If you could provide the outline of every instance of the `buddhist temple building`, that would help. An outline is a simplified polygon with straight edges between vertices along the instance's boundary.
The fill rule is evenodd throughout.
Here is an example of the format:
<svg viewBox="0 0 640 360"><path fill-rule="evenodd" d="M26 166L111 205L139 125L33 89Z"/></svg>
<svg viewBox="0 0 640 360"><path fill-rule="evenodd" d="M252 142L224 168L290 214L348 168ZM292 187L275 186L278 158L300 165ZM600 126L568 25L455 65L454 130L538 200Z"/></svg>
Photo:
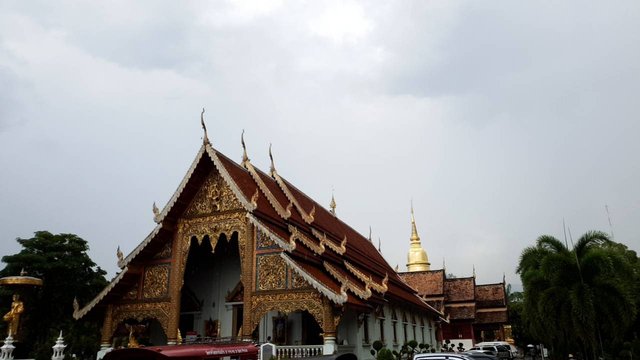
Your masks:
<svg viewBox="0 0 640 360"><path fill-rule="evenodd" d="M415 220L412 207L411 216L411 233L407 267L408 271L399 274L404 281L416 290L425 301L444 314L448 321L441 323L437 333L438 341L450 340L454 344L462 343L467 350L478 342L500 340L507 340L510 335L510 327L508 323L508 314L506 292L504 278L501 283L477 285L475 277L475 269L473 276L462 278L448 278L445 269L431 270L427 255L421 244L417 231Z"/></svg>
<svg viewBox="0 0 640 360"><path fill-rule="evenodd" d="M74 317L78 319L91 314L104 317L101 341L104 348L135 344L150 345L175 344L199 339L246 338L278 345L278 349L301 348L307 353L332 354L338 352L353 352L361 359L372 359L369 346L376 340L382 340L389 349L398 349L409 340L435 345L437 324L445 321L442 307L436 308L397 274L371 242L337 217L334 200L329 211L284 178L276 169L270 149L271 167L267 174L252 165L243 140L244 155L238 164L214 148L208 138L203 120L204 140L189 169L166 205L161 209L153 207L155 227L128 255L118 253L120 271L105 289L87 304L74 304Z"/></svg>

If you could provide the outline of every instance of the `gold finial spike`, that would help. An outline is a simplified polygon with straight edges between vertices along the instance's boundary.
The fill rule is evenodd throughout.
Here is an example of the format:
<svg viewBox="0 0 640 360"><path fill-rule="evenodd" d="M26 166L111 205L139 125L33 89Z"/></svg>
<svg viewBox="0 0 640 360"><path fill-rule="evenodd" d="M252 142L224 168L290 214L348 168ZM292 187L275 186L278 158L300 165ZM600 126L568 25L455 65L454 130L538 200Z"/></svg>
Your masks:
<svg viewBox="0 0 640 360"><path fill-rule="evenodd" d="M206 144L210 144L208 137L206 126L204 121L204 117L203 117L205 112L205 108L203 108L201 114L201 124L204 132L203 143Z"/></svg>
<svg viewBox="0 0 640 360"><path fill-rule="evenodd" d="M410 238L412 242L420 241L420 239L418 235L417 230L414 214L413 204L411 200L411 223L412 229L411 238Z"/></svg>
<svg viewBox="0 0 640 360"><path fill-rule="evenodd" d="M247 155L246 146L244 139L244 128L242 131L241 138L241 142L243 149L242 166L244 167L246 163L250 161L250 160Z"/></svg>
<svg viewBox="0 0 640 360"><path fill-rule="evenodd" d="M272 151L272 145L270 142L269 148L270 166L270 175L273 177L276 171L273 158Z"/></svg>
<svg viewBox="0 0 640 360"><path fill-rule="evenodd" d="M329 204L331 210L330 211L335 217L336 215L336 208L337 204L336 204L333 192L332 191L332 196L331 200L330 205Z"/></svg>
<svg viewBox="0 0 640 360"><path fill-rule="evenodd" d="M413 201L411 201L411 228L410 247L408 255L407 269L409 272L422 271L430 271L430 265L426 251L422 247L419 235L418 236L413 206Z"/></svg>

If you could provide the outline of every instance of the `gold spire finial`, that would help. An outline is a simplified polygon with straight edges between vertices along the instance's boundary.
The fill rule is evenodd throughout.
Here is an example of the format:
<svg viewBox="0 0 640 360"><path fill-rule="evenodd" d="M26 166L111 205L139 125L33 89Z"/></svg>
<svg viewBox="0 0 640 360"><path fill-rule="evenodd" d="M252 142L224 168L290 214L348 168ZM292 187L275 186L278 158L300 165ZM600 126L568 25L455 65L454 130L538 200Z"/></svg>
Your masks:
<svg viewBox="0 0 640 360"><path fill-rule="evenodd" d="M336 205L337 207L335 200L333 192L332 191L332 196L331 200L330 205L329 204L331 210L330 211L335 217L336 215Z"/></svg>
<svg viewBox="0 0 640 360"><path fill-rule="evenodd" d="M420 271L426 271L430 270L430 265L426 251L422 248L420 238L418 235L417 230L413 207L413 203L411 200L411 228L410 247L408 255L408 259L407 268L409 272Z"/></svg>
<svg viewBox="0 0 640 360"><path fill-rule="evenodd" d="M413 204L411 201L411 223L412 229L411 238L410 238L412 242L419 242L420 240L419 236L418 236L416 224L414 214Z"/></svg>
<svg viewBox="0 0 640 360"><path fill-rule="evenodd" d="M270 166L270 174L273 178L275 172L276 172L273 158L272 151L272 145L270 142L269 148Z"/></svg>
<svg viewBox="0 0 640 360"><path fill-rule="evenodd" d="M207 131L203 116L205 112L205 108L203 108L201 114L201 124L204 132L203 143L206 144L210 144L207 133Z"/></svg>
<svg viewBox="0 0 640 360"><path fill-rule="evenodd" d="M242 166L244 167L246 163L250 161L250 160L247 155L246 146L244 139L244 128L242 131L241 138L241 142L243 149Z"/></svg>

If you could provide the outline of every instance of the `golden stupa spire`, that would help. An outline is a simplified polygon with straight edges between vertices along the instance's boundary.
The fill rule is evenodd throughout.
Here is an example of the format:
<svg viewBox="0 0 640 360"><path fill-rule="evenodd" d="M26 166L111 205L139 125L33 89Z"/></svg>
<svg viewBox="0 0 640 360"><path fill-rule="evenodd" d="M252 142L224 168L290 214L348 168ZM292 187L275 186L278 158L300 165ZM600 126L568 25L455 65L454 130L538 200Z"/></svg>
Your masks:
<svg viewBox="0 0 640 360"><path fill-rule="evenodd" d="M422 271L426 271L430 270L430 265L426 251L422 248L420 238L418 234L414 215L413 204L411 204L411 228L410 247L408 255L408 259L407 268L409 272Z"/></svg>

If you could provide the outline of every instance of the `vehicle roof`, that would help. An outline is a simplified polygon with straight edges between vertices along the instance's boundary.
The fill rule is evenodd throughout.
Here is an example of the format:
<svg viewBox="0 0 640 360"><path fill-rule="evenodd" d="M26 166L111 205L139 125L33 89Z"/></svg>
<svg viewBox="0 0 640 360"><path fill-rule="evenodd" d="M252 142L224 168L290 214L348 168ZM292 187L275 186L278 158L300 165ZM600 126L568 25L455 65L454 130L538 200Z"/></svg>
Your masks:
<svg viewBox="0 0 640 360"><path fill-rule="evenodd" d="M461 353L422 353L418 354L415 354L413 358L414 360L425 359L459 359L472 360L472 358L468 355Z"/></svg>

